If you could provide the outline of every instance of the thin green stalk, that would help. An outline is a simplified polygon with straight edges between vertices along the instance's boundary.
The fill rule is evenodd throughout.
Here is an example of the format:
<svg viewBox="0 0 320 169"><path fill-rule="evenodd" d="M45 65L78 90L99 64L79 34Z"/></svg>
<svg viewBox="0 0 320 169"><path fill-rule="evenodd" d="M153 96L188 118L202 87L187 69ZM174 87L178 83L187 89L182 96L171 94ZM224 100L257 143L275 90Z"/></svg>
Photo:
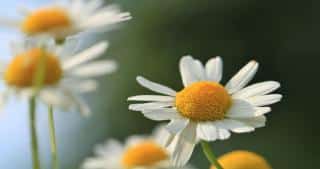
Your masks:
<svg viewBox="0 0 320 169"><path fill-rule="evenodd" d="M55 127L54 116L53 107L51 105L48 107L49 117L49 123L50 135L51 151L51 156L52 160L51 163L52 169L58 169L59 167L57 151L57 145L56 140Z"/></svg>
<svg viewBox="0 0 320 169"><path fill-rule="evenodd" d="M210 163L216 167L216 169L223 169L223 168L219 163L216 157L210 147L209 143L205 141L201 141L201 143L202 149L207 158L210 162Z"/></svg>
<svg viewBox="0 0 320 169"><path fill-rule="evenodd" d="M31 97L29 103L30 123L31 142L32 159L33 161L33 169L40 169L40 164L39 153L37 137L36 126L36 99L35 97Z"/></svg>

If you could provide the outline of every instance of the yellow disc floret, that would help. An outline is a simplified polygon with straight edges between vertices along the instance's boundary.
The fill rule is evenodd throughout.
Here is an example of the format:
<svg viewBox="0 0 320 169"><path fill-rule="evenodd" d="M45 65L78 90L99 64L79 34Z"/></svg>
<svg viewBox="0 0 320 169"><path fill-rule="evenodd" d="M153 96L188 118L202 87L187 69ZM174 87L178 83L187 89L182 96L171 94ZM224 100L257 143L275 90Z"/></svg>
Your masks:
<svg viewBox="0 0 320 169"><path fill-rule="evenodd" d="M49 8L45 8L39 9L30 13L31 14L27 15L21 26L22 31L30 35L47 32L48 31L66 28L70 26L71 25L71 21L70 17L65 10L57 7L53 7Z"/></svg>
<svg viewBox="0 0 320 169"><path fill-rule="evenodd" d="M131 168L145 166L151 166L163 161L164 160L168 159L168 155L166 151L161 147L159 145L152 141L145 141L138 144L128 148L124 153L122 160L123 165L127 168Z"/></svg>
<svg viewBox="0 0 320 169"><path fill-rule="evenodd" d="M224 169L271 169L271 167L265 159L261 156L255 153L246 151L234 151L224 155L218 159L219 163L221 164ZM216 169L213 165L211 168L212 169Z"/></svg>
<svg viewBox="0 0 320 169"><path fill-rule="evenodd" d="M194 121L211 121L220 120L224 118L226 112L229 108L231 104L231 98L230 96L224 87L217 83L213 82L201 81L203 82L197 82L190 85L185 88L176 95L176 99L175 104L177 108L181 115Z"/></svg>
<svg viewBox="0 0 320 169"><path fill-rule="evenodd" d="M5 72L4 77L7 84L13 86L22 88L23 87L32 87L33 83L40 61L41 57L45 56L45 60L44 83L46 85L52 85L58 83L61 78L63 72L59 61L56 56L53 55L39 48L35 48L23 53L18 55L14 57L14 58L8 66Z"/></svg>

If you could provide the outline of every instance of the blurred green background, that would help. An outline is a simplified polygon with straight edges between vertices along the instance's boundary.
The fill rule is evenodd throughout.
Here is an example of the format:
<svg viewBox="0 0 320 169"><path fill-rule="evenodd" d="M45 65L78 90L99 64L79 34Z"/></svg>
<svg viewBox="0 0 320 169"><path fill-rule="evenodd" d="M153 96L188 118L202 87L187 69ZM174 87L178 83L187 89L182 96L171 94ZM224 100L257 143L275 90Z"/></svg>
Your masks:
<svg viewBox="0 0 320 169"><path fill-rule="evenodd" d="M267 126L249 134L233 134L230 140L214 142L212 145L218 155L234 150L242 149L254 151L265 156L275 169L289 169L316 168L319 157L319 127L317 122L320 117L317 107L318 99L320 49L319 44L320 32L319 11L320 1L312 0L297 1L281 0L149 0L115 0L106 2L120 4L123 9L132 13L133 19L120 26L117 30L99 37L98 39L108 39L111 43L110 49L107 53L108 58L114 58L119 62L120 68L118 72L101 80L101 85L99 91L86 97L90 103L94 113L90 118L83 119L77 114L58 113L57 129L60 157L64 169L76 169L85 157L91 156L93 146L111 137L124 140L128 135L150 133L156 123L145 118L138 112L129 111L126 97L134 95L151 93L137 84L134 78L138 75L142 75L154 81L170 86L174 89L180 90L182 85L177 63L182 55L190 54L204 62L214 56L221 56L224 60L224 83L245 64L252 59L258 60L261 66L253 82L272 80L280 81L283 87L278 91L284 95L283 101L273 106L273 111L268 116ZM192 157L192 163L200 169L207 169L209 165L198 146L196 153ZM78 122L72 124L75 117Z"/></svg>

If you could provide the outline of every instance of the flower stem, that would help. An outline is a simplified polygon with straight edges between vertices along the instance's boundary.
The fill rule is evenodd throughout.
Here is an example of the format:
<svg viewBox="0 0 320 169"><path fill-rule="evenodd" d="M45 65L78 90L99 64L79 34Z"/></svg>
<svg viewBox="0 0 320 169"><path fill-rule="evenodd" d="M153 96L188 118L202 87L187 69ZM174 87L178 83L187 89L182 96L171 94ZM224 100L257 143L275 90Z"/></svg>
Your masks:
<svg viewBox="0 0 320 169"><path fill-rule="evenodd" d="M203 151L210 163L216 167L216 169L223 169L223 168L219 163L216 157L210 147L209 143L205 141L201 141L202 151L203 149Z"/></svg>
<svg viewBox="0 0 320 169"><path fill-rule="evenodd" d="M52 160L51 163L52 169L58 169L59 167L58 159L57 148L56 138L55 129L54 114L52 105L51 104L48 108L49 117L48 121L49 120L50 137L51 151L51 156Z"/></svg>
<svg viewBox="0 0 320 169"><path fill-rule="evenodd" d="M30 123L29 121L30 128L31 140L31 147L32 155L33 165L33 169L40 169L39 148L38 150L38 146L37 134L36 127L36 99L35 97L31 97L29 103Z"/></svg>

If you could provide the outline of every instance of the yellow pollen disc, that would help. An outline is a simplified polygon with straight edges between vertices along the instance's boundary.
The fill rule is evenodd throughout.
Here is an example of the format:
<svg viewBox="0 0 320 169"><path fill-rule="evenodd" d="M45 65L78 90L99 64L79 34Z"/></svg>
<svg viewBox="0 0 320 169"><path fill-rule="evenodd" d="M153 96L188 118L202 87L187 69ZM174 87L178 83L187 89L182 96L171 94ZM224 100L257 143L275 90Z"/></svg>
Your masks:
<svg viewBox="0 0 320 169"><path fill-rule="evenodd" d="M219 163L221 164L223 168L228 169L272 169L271 167L265 159L261 156L257 154L251 152L245 151L234 151L224 155L218 159ZM213 165L211 168L212 169L216 169Z"/></svg>
<svg viewBox="0 0 320 169"><path fill-rule="evenodd" d="M211 121L220 120L224 118L226 112L231 105L231 98L230 96L224 87L217 83L213 82L201 81L203 82L197 82L190 85L185 88L176 95L176 99L175 104L177 108L181 115L194 121Z"/></svg>
<svg viewBox="0 0 320 169"><path fill-rule="evenodd" d="M71 25L71 20L65 10L57 7L52 7L50 8L45 8L39 9L29 14L22 23L21 28L24 33L31 35L36 34L58 29L65 28Z"/></svg>
<svg viewBox="0 0 320 169"><path fill-rule="evenodd" d="M45 55L46 57L45 68L46 66L44 77L45 75L44 84L47 85L52 85L58 83L62 75L62 69L59 61L56 56L46 52L43 50L38 48L34 48L24 53L17 55L11 62L8 66L5 72L4 76L6 83L12 86L19 87L31 87L37 71L39 62L41 57Z"/></svg>
<svg viewBox="0 0 320 169"><path fill-rule="evenodd" d="M168 155L166 151L161 147L159 145L152 141L147 141L140 143L129 148L125 151L122 160L123 165L127 168L130 168L142 166L151 166L160 162L164 160L168 159Z"/></svg>

